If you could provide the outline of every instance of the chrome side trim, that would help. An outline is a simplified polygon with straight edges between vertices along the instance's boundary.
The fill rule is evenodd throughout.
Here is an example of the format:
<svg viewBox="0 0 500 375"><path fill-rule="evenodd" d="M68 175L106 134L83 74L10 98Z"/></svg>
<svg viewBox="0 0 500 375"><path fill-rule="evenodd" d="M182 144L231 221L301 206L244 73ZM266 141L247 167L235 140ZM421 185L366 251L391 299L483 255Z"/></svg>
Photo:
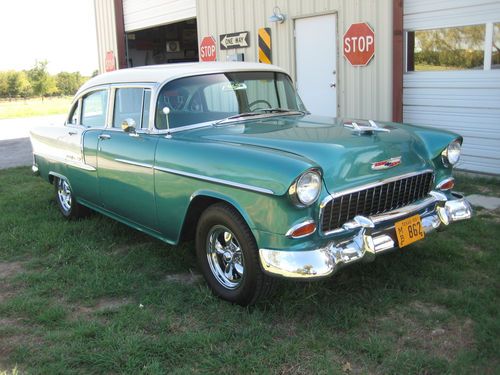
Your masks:
<svg viewBox="0 0 500 375"><path fill-rule="evenodd" d="M39 153L35 155L43 158L52 162L61 163L80 169L88 171L96 171L96 168L82 162L68 160L66 157L66 159L58 158L53 156L49 156L42 154Z"/></svg>
<svg viewBox="0 0 500 375"><path fill-rule="evenodd" d="M124 159L117 158L113 159L118 162L131 165L145 168L149 168L149 169L153 168L153 165L151 164L142 163Z"/></svg>
<svg viewBox="0 0 500 375"><path fill-rule="evenodd" d="M192 178L205 181L211 182L242 189L266 194L274 195L273 191L269 189L254 186L221 179L212 177L205 176L197 174L181 171L168 168L160 167L155 166L154 169L163 172L181 176Z"/></svg>

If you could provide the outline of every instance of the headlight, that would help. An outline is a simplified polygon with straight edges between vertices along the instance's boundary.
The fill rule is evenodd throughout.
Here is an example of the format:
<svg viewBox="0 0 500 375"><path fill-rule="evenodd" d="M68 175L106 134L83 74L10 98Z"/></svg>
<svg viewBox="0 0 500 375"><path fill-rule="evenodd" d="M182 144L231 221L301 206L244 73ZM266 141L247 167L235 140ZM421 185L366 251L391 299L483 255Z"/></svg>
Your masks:
<svg viewBox="0 0 500 375"><path fill-rule="evenodd" d="M308 206L315 202L318 198L320 194L321 188L321 176L318 171L314 170L309 170L302 174L290 188L289 193L293 202L298 206Z"/></svg>
<svg viewBox="0 0 500 375"><path fill-rule="evenodd" d="M452 142L451 142L446 149L442 152L442 156L443 164L448 167L456 165L460 158L461 149L461 145L460 141L456 140Z"/></svg>

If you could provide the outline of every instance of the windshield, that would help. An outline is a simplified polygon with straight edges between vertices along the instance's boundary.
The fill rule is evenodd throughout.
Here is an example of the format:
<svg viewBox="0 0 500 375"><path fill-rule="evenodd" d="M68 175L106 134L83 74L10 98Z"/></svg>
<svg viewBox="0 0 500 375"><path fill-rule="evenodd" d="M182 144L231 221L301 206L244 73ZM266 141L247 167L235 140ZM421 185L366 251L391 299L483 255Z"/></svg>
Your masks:
<svg viewBox="0 0 500 375"><path fill-rule="evenodd" d="M240 114L259 113L281 114L287 111L305 111L305 107L297 94L289 77L285 74L277 72L236 72L205 75L182 78L168 83L161 90L158 96L156 111L156 128L161 129L167 129L167 121L163 109L167 106L170 111L168 118L170 128L174 128L212 121L216 121Z"/></svg>

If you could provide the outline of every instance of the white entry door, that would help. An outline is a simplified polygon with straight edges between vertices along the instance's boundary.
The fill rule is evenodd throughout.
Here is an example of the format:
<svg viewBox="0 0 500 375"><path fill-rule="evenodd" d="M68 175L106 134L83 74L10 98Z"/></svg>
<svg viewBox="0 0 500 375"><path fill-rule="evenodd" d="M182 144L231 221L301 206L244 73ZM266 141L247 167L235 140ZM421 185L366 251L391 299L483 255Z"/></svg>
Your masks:
<svg viewBox="0 0 500 375"><path fill-rule="evenodd" d="M336 23L336 14L295 19L296 66L298 91L307 109L313 114L318 115L337 116L337 101L336 88L337 84L336 71L337 42Z"/></svg>

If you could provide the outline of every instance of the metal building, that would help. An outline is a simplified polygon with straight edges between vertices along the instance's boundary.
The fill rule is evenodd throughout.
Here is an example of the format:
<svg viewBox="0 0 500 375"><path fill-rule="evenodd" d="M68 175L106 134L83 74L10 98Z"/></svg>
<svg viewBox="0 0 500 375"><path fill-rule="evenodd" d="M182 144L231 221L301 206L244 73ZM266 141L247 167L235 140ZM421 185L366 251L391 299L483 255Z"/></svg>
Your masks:
<svg viewBox="0 0 500 375"><path fill-rule="evenodd" d="M464 135L463 157L459 169L500 175L500 0L177 0L94 0L96 15L100 71L144 65L206 60L205 48L212 48L215 54L207 57L220 61L235 60L271 62L286 69L296 81L299 92L307 107L314 113L351 118L363 118L400 121L452 130ZM371 55L359 63L353 60L351 52L367 52L369 43ZM363 26L369 36L363 34Z"/></svg>

